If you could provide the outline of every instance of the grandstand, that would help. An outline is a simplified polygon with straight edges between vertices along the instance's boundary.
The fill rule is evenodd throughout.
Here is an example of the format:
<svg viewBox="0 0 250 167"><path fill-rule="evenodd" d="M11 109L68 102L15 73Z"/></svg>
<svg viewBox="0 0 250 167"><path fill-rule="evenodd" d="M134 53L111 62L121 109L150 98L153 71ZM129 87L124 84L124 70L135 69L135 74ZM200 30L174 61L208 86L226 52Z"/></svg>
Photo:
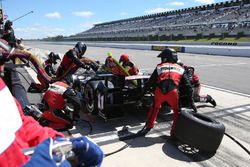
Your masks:
<svg viewBox="0 0 250 167"><path fill-rule="evenodd" d="M244 36L250 36L250 0L234 0L200 6L165 12L125 19L102 23L94 25L94 27L88 30L66 38L68 40L114 40L112 41L120 40L164 40L183 39L207 37L216 37L235 36L239 37Z"/></svg>

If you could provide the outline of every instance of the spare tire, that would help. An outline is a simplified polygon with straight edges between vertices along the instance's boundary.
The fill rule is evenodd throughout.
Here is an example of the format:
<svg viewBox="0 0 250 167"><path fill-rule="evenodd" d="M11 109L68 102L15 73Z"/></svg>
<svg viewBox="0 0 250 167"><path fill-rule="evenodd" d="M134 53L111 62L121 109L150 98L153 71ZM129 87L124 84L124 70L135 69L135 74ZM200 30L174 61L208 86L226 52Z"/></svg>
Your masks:
<svg viewBox="0 0 250 167"><path fill-rule="evenodd" d="M210 152L216 152L222 140L225 130L225 128L223 124L209 117L202 114L191 112L193 111L181 111L177 121L176 126L173 133L176 138L182 142L187 144L190 146L197 148L201 151Z"/></svg>

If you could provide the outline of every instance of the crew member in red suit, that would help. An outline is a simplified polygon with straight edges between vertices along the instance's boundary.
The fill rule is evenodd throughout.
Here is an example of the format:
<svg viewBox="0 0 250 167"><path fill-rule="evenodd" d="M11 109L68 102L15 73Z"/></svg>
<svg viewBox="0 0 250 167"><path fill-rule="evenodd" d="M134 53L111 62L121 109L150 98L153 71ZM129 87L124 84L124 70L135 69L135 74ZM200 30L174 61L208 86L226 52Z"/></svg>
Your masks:
<svg viewBox="0 0 250 167"><path fill-rule="evenodd" d="M58 68L56 73L56 77L61 77L67 70L67 69L73 65L76 65L77 67L81 67L85 69L89 69L89 66L82 62L80 59L84 57L83 56L85 53L87 49L87 46L82 42L77 42L77 43L74 47L74 48L66 52L61 62L59 67Z"/></svg>
<svg viewBox="0 0 250 167"><path fill-rule="evenodd" d="M119 62L127 71L128 69L128 73L131 75L137 75L139 72L138 68L137 68L133 62L132 62L127 54L122 54L120 57Z"/></svg>
<svg viewBox="0 0 250 167"><path fill-rule="evenodd" d="M129 74L123 69L122 69L118 62L119 61L116 61L113 57L112 53L110 52L108 52L107 55L108 55L105 61L105 69L113 74L118 75L126 76Z"/></svg>
<svg viewBox="0 0 250 167"><path fill-rule="evenodd" d="M43 64L44 68L47 74L52 77L52 76L56 75L56 71L54 70L53 65L56 65L57 64L57 60L61 60L58 54L53 53L55 52L50 52L49 56L48 54L48 58Z"/></svg>
<svg viewBox="0 0 250 167"><path fill-rule="evenodd" d="M178 118L179 112L179 100L178 89L180 85L187 86L189 101L191 102L189 103L195 112L197 112L192 96L192 88L189 80L184 72L185 71L183 67L177 64L178 57L176 51L170 48L167 48L160 53L157 57L161 57L161 63L157 65L154 71L148 81L145 85L144 92L153 87L154 89L154 101L151 107L150 107L145 126L138 134L144 135L148 133L153 127L159 111L161 107L162 103L167 102L173 110L173 122L170 133L172 136L175 126L176 122Z"/></svg>
<svg viewBox="0 0 250 167"><path fill-rule="evenodd" d="M78 166L81 164L85 164L87 166L100 166L102 162L103 158L103 153L99 146L90 140L86 137L82 136L82 137L66 139L63 134L56 131L52 129L47 127L43 127L36 121L32 117L24 115L21 107L17 100L13 97L7 86L5 84L0 76L0 104L1 108L0 113L0 164L1 167L18 167L23 165L26 167L33 167L31 166L42 167L44 166L49 167L54 167L58 166L65 167L70 167L70 163L64 158L58 163L58 158L54 160L54 154L52 157L52 148L54 140L58 140L58 142L65 140L72 142L72 150L77 158L79 163ZM32 156L24 155L23 149L29 148L32 147L36 147L36 148ZM0 69L3 70L3 65L6 60L0 53ZM59 141L57 137L61 137Z"/></svg>
<svg viewBox="0 0 250 167"><path fill-rule="evenodd" d="M29 160L29 156L25 156L22 151L22 149L32 147L37 145L46 139L50 137L54 138L58 136L63 137L63 134L56 131L50 128L40 126L38 122L33 119L32 117L23 115L22 109L20 105L13 97L9 91L7 86L0 77L0 101L1 105L0 118L0 140L1 138L0 147L0 167L14 167L21 166Z"/></svg>
<svg viewBox="0 0 250 167"><path fill-rule="evenodd" d="M199 74L195 73L195 69L193 67L185 65L182 64L184 63L179 63L181 62L177 63L183 66L185 70L190 81L193 88L193 97L195 102L208 103L212 104L214 107L218 104L216 102L210 95L206 94L202 95L200 94L201 86L200 80L198 75Z"/></svg>
<svg viewBox="0 0 250 167"><path fill-rule="evenodd" d="M41 70L49 76L52 77L56 75L56 71L54 70L53 65L57 64L57 60L61 60L60 59L59 55L54 53L55 52L51 52L48 56L48 58L43 64L44 70ZM31 83L31 85L29 89L27 90L31 92L33 91L34 92L44 92L47 88L48 90L49 84L46 82L45 82L43 78L39 75L37 75L37 79L38 79L40 83Z"/></svg>

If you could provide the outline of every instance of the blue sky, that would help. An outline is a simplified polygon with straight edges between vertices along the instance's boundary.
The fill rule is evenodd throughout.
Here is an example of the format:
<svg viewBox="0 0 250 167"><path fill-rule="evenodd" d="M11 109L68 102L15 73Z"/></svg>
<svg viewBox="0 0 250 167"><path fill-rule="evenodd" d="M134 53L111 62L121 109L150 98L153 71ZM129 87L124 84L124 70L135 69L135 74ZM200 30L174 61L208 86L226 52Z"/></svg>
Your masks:
<svg viewBox="0 0 250 167"><path fill-rule="evenodd" d="M93 24L116 20L129 18L139 16L155 13L184 8L225 1L227 0L1 0L4 14L8 16L8 19L13 20L33 10L34 12L14 22L13 26L17 38L32 39L48 37L59 35L67 36L81 32L91 28Z"/></svg>

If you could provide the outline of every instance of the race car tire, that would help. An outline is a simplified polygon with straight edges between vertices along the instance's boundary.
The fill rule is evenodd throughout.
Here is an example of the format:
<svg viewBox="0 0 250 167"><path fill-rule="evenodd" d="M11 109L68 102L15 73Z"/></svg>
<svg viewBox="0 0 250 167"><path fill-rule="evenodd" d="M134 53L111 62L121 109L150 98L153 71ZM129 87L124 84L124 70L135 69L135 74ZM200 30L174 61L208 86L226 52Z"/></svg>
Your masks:
<svg viewBox="0 0 250 167"><path fill-rule="evenodd" d="M90 82L86 84L83 91L85 102L85 111L94 115L96 115L98 112L97 100L96 91L96 86L95 82Z"/></svg>
<svg viewBox="0 0 250 167"><path fill-rule="evenodd" d="M181 111L177 121L176 124L173 134L178 140L189 145L190 146L197 148L201 151L215 153L218 148L222 140L225 130L225 126L221 123L209 117L202 114L191 112L193 111Z"/></svg>

